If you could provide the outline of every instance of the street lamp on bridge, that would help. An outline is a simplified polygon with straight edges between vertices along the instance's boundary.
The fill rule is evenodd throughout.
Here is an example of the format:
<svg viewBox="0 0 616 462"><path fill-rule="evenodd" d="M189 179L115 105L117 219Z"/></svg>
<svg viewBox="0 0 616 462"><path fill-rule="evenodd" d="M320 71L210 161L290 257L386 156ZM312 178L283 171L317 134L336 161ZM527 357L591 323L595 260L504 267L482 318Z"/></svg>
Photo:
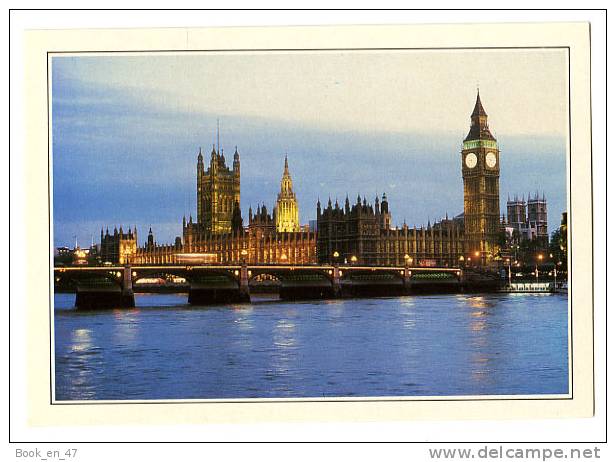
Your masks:
<svg viewBox="0 0 616 462"><path fill-rule="evenodd" d="M539 280L539 272L538 267L540 263L543 259L543 254L538 254L537 257L535 272L536 274L536 281L538 284Z"/></svg>

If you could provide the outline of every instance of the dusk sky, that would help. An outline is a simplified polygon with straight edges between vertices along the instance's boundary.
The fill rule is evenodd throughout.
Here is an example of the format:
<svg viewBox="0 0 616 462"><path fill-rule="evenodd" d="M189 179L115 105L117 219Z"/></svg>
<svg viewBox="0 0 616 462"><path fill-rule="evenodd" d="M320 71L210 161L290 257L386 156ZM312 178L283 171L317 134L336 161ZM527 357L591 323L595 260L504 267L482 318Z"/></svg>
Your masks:
<svg viewBox="0 0 616 462"><path fill-rule="evenodd" d="M565 50L457 51L226 53L156 55L70 56L52 57L52 134L54 245L73 245L76 238L82 247L98 241L101 227L137 226L141 245L151 224L158 243L172 242L181 232L182 215L196 217L196 156L201 145L207 162L216 136L216 119L220 118L220 143L229 162L236 145L241 156L241 207L246 225L249 205L274 205L287 152L302 223L315 219L317 197L325 204L330 197L343 203L347 192L352 201L360 194L372 202L377 194L387 193L394 224L420 225L463 212L460 144L468 131L478 84L491 131L498 140L501 153L501 214L506 212L507 195L546 192L550 232L559 225L561 213L566 210L567 82L567 58Z"/></svg>

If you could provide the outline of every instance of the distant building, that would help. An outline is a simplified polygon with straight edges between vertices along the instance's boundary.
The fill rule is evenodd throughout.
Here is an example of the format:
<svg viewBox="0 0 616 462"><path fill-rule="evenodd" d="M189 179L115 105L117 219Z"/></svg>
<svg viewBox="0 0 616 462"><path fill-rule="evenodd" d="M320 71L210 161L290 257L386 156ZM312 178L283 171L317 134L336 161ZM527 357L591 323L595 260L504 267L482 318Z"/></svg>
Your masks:
<svg viewBox="0 0 616 462"><path fill-rule="evenodd" d="M103 263L108 262L116 264L124 264L129 263L137 251L137 230L136 225L132 231L129 227L128 232L124 232L122 226L118 229L114 228L113 234L110 234L108 228L104 234L101 227L100 254L100 258Z"/></svg>
<svg viewBox="0 0 616 462"><path fill-rule="evenodd" d="M327 206L322 211L320 202L317 203L318 242L317 249L319 263L340 263L374 265L403 265L407 262L414 266L455 266L460 264L460 257L464 258L464 222L463 216L452 219L446 218L432 225L428 223L427 227L410 228L405 224L400 228L391 228L391 213L386 195L384 193L381 201L375 197L374 206L358 196L356 202L351 206L348 196L342 208L336 199L334 206L329 199Z"/></svg>
<svg viewBox="0 0 616 462"><path fill-rule="evenodd" d="M88 259L90 251L90 249L82 249L78 247L74 249L73 254L73 259L72 264L76 266L83 265L87 265L88 263Z"/></svg>
<svg viewBox="0 0 616 462"><path fill-rule="evenodd" d="M98 257L98 251L97 246L92 245L90 248L81 248L77 243L73 249L65 246L57 247L54 252L54 264L59 265L72 266L87 265L93 263L95 263Z"/></svg>
<svg viewBox="0 0 616 462"><path fill-rule="evenodd" d="M143 264L171 264L180 263L180 259L178 258L178 254L181 254L183 247L181 238L179 236L175 238L175 244L159 244L155 241L153 231L150 227L147 239L142 247L137 247L135 252L130 257L130 263Z"/></svg>
<svg viewBox="0 0 616 462"><path fill-rule="evenodd" d="M200 148L197 159L197 225L209 234L222 234L231 232L233 225L232 221L234 214L239 213L240 203L240 157L236 146L233 158L233 165L231 169L226 165L224 151L218 150L213 145L208 169L205 170L202 153Z"/></svg>
<svg viewBox="0 0 616 462"><path fill-rule="evenodd" d="M154 264L179 263L191 255L208 255L208 261L214 263L237 264L243 262L251 263L282 264L307 264L316 262L316 233L299 225L299 211L288 166L288 161L286 157L281 182L281 189L271 215L264 204L258 207L254 213L252 207L249 208L248 226L244 228L239 205L239 194L231 196L231 188L226 196L213 194L203 195L203 189L197 191L198 198L201 197L201 212L215 209L215 198L226 200L238 198L229 219L225 218L210 222L208 218L201 222L194 222L191 215L188 220L183 219L183 238L176 241L175 245L159 246L149 237L148 245L138 249L131 261L140 264ZM239 172L239 155L236 166L232 172ZM239 186L239 176L232 180ZM218 225L229 222L229 227Z"/></svg>
<svg viewBox="0 0 616 462"><path fill-rule="evenodd" d="M66 256L72 255L72 251L69 247L63 246L62 246L56 248L56 253L55 251L56 256L61 257L68 257Z"/></svg>
<svg viewBox="0 0 616 462"><path fill-rule="evenodd" d="M263 233L276 233L276 225L275 216L269 213L265 204L261 204L263 205L257 207L256 211L253 215L252 207L249 207L249 218L248 229L254 231L259 230Z"/></svg>
<svg viewBox="0 0 616 462"><path fill-rule="evenodd" d="M567 270L568 266L568 215L566 211L562 213L561 221L558 232L558 240L555 252L557 256L558 260L557 265L560 270Z"/></svg>
<svg viewBox="0 0 616 462"><path fill-rule="evenodd" d="M561 223L559 229L560 250L562 250L566 256L568 249L568 216L567 212L562 212Z"/></svg>
<svg viewBox="0 0 616 462"><path fill-rule="evenodd" d="M523 195L520 199L517 195L512 199L508 199L507 204L507 219L505 225L505 231L509 239L513 244L517 244L527 241L537 241L539 248L547 248L548 242L547 201L544 194L540 197L538 191L533 198L528 194L528 201L524 200Z"/></svg>
<svg viewBox="0 0 616 462"><path fill-rule="evenodd" d="M547 202L544 194L540 199L538 191L533 198L529 198L527 202L528 210L528 220L531 240L536 239L543 242L543 246L547 248L548 242L548 229L547 206Z"/></svg>
<svg viewBox="0 0 616 462"><path fill-rule="evenodd" d="M265 205L249 209L248 226L244 228L240 205L240 159L236 146L232 169L227 166L223 151L218 146L213 146L207 171L200 148L197 158L197 220L183 218L182 235L173 245L158 246L148 235L148 243L143 247L136 247L136 232L101 235L101 254L110 261L144 263L178 263L178 253L189 259L190 254L208 255L208 261L219 263L277 263L302 264L333 261L374 265L399 265L409 262L415 265L459 265L463 261L474 266L499 264L503 242L503 228L538 239L547 238L547 205L544 197L508 204L509 223L501 222L499 204L500 152L496 139L490 131L487 114L477 93L475 105L470 118L470 129L461 146L462 177L464 186L464 212L453 219L445 218L428 226L394 228L387 198L384 193L380 202L378 196L373 205L359 198L352 206L347 198L343 207L330 201L324 209L317 202L317 219L302 227L299 222L299 211L286 156L279 194L271 214Z"/></svg>
<svg viewBox="0 0 616 462"><path fill-rule="evenodd" d="M342 259L372 265L397 265L404 264L406 256L413 259L413 264L458 266L462 261L472 265L490 265L500 258L500 240L502 227L499 204L500 153L497 141L491 132L488 123L488 117L477 91L475 106L471 114L470 129L462 144L461 157L464 192L464 212L453 219L446 218L434 224L411 229L404 225L400 228L392 229L387 198L384 194L381 203L376 199L373 207L360 199L351 207L347 198L343 209L337 202L334 207L329 200L327 207L322 211L319 202L317 206L318 254L320 262L332 262L332 255L339 254Z"/></svg>

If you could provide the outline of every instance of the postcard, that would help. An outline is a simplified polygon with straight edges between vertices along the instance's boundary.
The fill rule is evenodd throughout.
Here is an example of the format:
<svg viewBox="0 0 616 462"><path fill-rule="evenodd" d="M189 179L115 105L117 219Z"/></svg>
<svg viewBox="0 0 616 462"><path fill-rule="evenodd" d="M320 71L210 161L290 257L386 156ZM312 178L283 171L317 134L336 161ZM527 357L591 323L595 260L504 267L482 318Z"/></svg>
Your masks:
<svg viewBox="0 0 616 462"><path fill-rule="evenodd" d="M252 421L580 417L593 414L591 177L590 166L589 30L586 23L407 26L355 26L292 28L41 31L28 32L29 207L37 232L30 241L31 282L41 289L29 293L29 396L32 424L245 422Z"/></svg>

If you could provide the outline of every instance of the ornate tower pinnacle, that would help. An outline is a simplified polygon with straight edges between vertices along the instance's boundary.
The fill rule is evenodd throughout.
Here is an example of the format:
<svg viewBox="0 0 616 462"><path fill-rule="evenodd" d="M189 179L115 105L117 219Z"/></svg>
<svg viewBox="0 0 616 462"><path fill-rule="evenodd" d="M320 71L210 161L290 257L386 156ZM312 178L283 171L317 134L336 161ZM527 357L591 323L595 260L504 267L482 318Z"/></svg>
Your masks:
<svg viewBox="0 0 616 462"><path fill-rule="evenodd" d="M197 160L197 217L198 221L202 221L204 212L203 207L203 193L202 189L203 181L203 177L205 172L204 168L203 157L201 147L199 149Z"/></svg>
<svg viewBox="0 0 616 462"><path fill-rule="evenodd" d="M496 140L490 132L487 120L488 116L482 105L479 90L477 90L476 102L471 116L471 126L468 134L464 141L485 139L488 140Z"/></svg>
<svg viewBox="0 0 616 462"><path fill-rule="evenodd" d="M220 137L219 120L217 119L216 143L213 143L210 160L206 170L203 164L201 149L199 149L197 175L197 223L203 226L204 230L213 234L231 233L233 225L233 214L236 203L240 204L240 162L239 153L236 146L232 165L227 165L223 149L220 148Z"/></svg>
<svg viewBox="0 0 616 462"><path fill-rule="evenodd" d="M300 230L298 205L296 197L293 191L293 184L289 171L288 158L285 153L285 160L280 192L278 195L275 211L276 227L277 232L296 232Z"/></svg>

